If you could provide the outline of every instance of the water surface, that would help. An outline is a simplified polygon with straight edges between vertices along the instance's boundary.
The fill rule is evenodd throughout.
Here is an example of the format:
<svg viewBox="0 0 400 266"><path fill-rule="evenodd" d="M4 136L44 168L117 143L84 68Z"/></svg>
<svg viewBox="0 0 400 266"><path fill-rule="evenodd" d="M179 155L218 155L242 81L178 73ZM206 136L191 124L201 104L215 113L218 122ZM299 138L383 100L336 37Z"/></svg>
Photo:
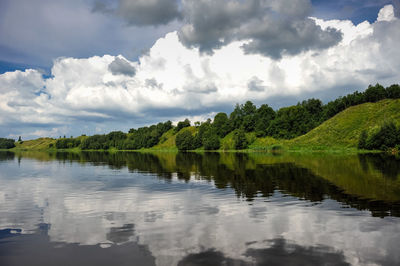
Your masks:
<svg viewBox="0 0 400 266"><path fill-rule="evenodd" d="M29 152L22 153L0 152L0 265L400 265L400 161L383 155L318 155L272 154L166 153L151 154L135 153L51 153Z"/></svg>

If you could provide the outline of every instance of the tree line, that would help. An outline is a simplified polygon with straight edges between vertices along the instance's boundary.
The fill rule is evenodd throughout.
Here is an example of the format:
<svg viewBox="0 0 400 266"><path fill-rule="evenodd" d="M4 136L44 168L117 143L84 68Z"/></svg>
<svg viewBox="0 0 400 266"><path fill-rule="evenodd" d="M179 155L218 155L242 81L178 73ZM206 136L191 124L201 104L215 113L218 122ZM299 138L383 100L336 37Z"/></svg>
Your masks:
<svg viewBox="0 0 400 266"><path fill-rule="evenodd" d="M84 150L96 150L113 148L121 150L133 150L152 147L163 141L162 135L173 128L173 132L176 136L175 142L178 150L192 150L202 147L206 150L216 150L221 148L221 141L226 135L231 134L235 149L246 149L251 141L246 137L246 133L253 132L256 137L264 137L269 136L279 139L290 139L305 134L325 121L348 107L368 102L375 102L385 99L393 99L400 98L400 86L395 84L385 88L379 84L371 85L363 92L357 91L324 104L318 99L310 99L300 102L296 105L281 108L276 111L265 103L257 108L250 100L243 104L237 104L229 115L222 112L216 114L212 120L194 123L196 130L185 130L192 124L188 119L178 122L176 127L170 121L136 129L132 128L126 133L119 131L114 131L107 134L78 138L61 138L56 141L55 148L60 149L79 147ZM375 149L378 144L363 146L363 141L360 147ZM6 144L5 139L0 142L0 147L11 147L10 144ZM372 135L364 139L368 143L372 143Z"/></svg>
<svg viewBox="0 0 400 266"><path fill-rule="evenodd" d="M55 145L57 149L64 149L68 148L79 147L84 150L105 150L111 148L115 148L121 150L133 150L152 147L159 142L162 135L173 127L171 121L166 121L168 122L160 123L147 127L143 127L136 129L131 128L127 134L121 131L115 131L102 135L98 134L91 136L82 138L82 140L74 138L62 138L57 140Z"/></svg>
<svg viewBox="0 0 400 266"><path fill-rule="evenodd" d="M189 131L181 131L176 137L176 144L179 150L190 150L202 147L207 150L215 150L220 148L220 140L229 133L233 132L234 149L246 149L249 143L246 137L245 133L254 132L257 137L262 137L269 136L279 139L290 139L305 134L333 116L349 107L368 102L376 102L385 99L393 99L400 98L400 86L395 84L385 88L378 83L374 86L370 85L364 92L355 92L331 101L324 105L321 100L312 98L292 106L280 108L279 110L275 111L266 104L262 104L258 109L250 100L241 105L237 104L231 114L218 113L214 118L212 123L210 119L197 126L198 130L197 134L192 135ZM371 145L372 150L378 147Z"/></svg>

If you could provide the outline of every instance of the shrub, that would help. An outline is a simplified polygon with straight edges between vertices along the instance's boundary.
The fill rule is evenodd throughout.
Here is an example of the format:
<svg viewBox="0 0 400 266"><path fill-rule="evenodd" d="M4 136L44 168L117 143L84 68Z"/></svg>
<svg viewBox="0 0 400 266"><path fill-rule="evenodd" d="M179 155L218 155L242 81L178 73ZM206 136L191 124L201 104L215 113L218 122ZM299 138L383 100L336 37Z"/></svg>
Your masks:
<svg viewBox="0 0 400 266"><path fill-rule="evenodd" d="M14 139L0 138L0 149L9 149L15 147L15 143Z"/></svg>
<svg viewBox="0 0 400 266"><path fill-rule="evenodd" d="M189 150L193 149L194 138L191 133L190 131L186 130L182 132L179 132L176 136L175 142L178 149L181 150Z"/></svg>
<svg viewBox="0 0 400 266"><path fill-rule="evenodd" d="M400 143L399 133L400 129L397 128L393 122L390 122L386 123L380 128L376 131L372 132L372 134L368 137L366 139L364 146L364 148L371 150L375 149L380 150L387 150L394 147ZM363 145L362 140L360 135L359 148ZM362 137L365 138L365 136Z"/></svg>
<svg viewBox="0 0 400 266"><path fill-rule="evenodd" d="M203 141L203 145L205 150L215 150L219 149L220 145L220 140L217 134L218 133L214 131L216 130L209 129L204 135Z"/></svg>
<svg viewBox="0 0 400 266"><path fill-rule="evenodd" d="M237 131L236 129L233 137L235 145L235 149L239 149L238 150L242 149L246 149L248 145L244 130L242 129L238 129Z"/></svg>

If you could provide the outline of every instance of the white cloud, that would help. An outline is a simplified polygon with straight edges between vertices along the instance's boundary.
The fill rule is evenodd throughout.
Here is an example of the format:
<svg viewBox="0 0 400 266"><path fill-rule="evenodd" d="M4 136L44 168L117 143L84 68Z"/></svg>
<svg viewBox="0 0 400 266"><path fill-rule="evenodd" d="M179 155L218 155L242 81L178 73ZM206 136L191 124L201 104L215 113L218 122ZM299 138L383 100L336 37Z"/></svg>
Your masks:
<svg viewBox="0 0 400 266"><path fill-rule="evenodd" d="M391 5L386 5L379 11L377 21L391 21L395 19L394 12L394 7Z"/></svg>
<svg viewBox="0 0 400 266"><path fill-rule="evenodd" d="M238 102L249 100L275 105L270 99L292 96L302 99L314 94L335 97L348 93L356 89L364 89L369 84L379 82L386 86L400 81L400 52L396 46L400 41L400 20L393 15L393 7L389 5L381 9L377 21L373 23L365 22L355 25L350 20L324 20L313 18L322 29L335 28L343 32L343 39L338 45L322 51L309 51L293 56L285 56L279 61L260 55L244 53L241 47L248 41L239 41L233 42L217 50L211 55L200 53L197 48L187 48L179 40L177 32L172 32L157 40L148 53L140 57L138 61L132 62L121 56L116 57L108 55L85 58L60 58L54 61L51 78L44 78L38 70L31 70L10 72L0 75L0 99L1 125L6 126L12 123L29 124L52 124L48 127L53 129L55 124L83 129L81 125L105 121L121 121L114 127L125 128L130 120L130 128L141 123L149 123L181 117L200 117L206 114L224 110ZM135 75L114 75L109 66L117 59L122 60L135 69ZM255 89L250 85L256 79L263 89ZM19 133L9 129L0 133L18 135ZM65 133L76 135L76 131Z"/></svg>

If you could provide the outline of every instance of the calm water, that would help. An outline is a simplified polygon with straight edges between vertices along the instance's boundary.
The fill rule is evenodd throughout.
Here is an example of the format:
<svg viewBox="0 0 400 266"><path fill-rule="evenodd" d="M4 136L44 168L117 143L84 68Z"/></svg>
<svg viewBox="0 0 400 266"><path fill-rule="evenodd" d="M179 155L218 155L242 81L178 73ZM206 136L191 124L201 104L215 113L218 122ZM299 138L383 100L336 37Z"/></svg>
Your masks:
<svg viewBox="0 0 400 266"><path fill-rule="evenodd" d="M201 155L197 154L83 153L79 154L61 153L20 153L0 152L0 265L238 265L400 265L400 161L378 155L341 156L337 155L318 155L224 154L213 153Z"/></svg>

